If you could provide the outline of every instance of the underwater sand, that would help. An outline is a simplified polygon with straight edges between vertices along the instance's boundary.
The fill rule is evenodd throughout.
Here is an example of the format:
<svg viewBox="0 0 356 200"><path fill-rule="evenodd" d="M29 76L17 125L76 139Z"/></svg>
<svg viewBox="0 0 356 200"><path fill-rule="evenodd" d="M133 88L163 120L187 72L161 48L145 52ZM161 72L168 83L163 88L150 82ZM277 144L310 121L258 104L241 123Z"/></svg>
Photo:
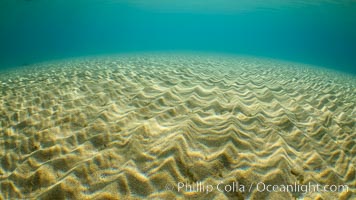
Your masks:
<svg viewBox="0 0 356 200"><path fill-rule="evenodd" d="M252 58L211 55L149 55L85 58L46 63L0 72L0 199L183 199L187 198L208 199L290 199L296 198L313 199L356 199L356 120L356 77L324 69L299 64ZM241 192L220 192L215 189L210 193L195 191L177 191L179 182L217 185L221 182L226 185L235 182L245 185L260 182L272 184L346 184L350 186L349 191L300 193L282 192L260 192L256 190Z"/></svg>

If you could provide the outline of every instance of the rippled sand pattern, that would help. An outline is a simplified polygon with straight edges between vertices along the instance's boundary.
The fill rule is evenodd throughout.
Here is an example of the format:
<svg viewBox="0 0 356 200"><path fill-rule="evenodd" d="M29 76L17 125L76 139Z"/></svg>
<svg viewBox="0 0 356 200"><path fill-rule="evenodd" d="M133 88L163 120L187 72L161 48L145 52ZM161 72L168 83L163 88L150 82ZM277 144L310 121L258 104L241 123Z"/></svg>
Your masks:
<svg viewBox="0 0 356 200"><path fill-rule="evenodd" d="M126 56L114 58L92 58L43 64L1 73L0 77L0 199L172 199L176 198L217 199L356 199L356 124L356 78L330 71L289 63L249 58L237 58L217 56L161 55L147 56ZM350 186L349 191L318 193L259 192L255 190L242 192L222 192L215 190L209 193L194 191L178 191L177 182L197 183L216 185L221 182L225 185L235 182L245 185L260 182L271 184L317 184L346 184Z"/></svg>

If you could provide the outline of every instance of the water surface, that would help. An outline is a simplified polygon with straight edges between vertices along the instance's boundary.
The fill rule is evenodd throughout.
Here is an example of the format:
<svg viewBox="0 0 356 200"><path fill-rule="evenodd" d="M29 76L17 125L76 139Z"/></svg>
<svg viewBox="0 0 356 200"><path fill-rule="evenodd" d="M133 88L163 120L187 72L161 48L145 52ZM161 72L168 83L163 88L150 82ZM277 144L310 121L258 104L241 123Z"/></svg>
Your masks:
<svg viewBox="0 0 356 200"><path fill-rule="evenodd" d="M0 5L0 66L4 67L28 64L40 61L62 58L101 54L144 51L197 51L220 52L267 57L318 65L341 70L350 73L356 73L356 5L355 1L307 1L297 0L289 1L269 0L265 1L201 0L188 1L138 0L84 0L69 1L55 0L1 0Z"/></svg>

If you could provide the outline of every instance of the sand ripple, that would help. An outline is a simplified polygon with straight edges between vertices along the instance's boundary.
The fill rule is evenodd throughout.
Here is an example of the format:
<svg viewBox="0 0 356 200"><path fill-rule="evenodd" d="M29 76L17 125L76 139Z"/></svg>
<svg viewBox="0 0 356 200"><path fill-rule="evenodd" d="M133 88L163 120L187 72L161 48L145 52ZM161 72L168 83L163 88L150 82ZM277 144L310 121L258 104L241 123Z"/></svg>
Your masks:
<svg viewBox="0 0 356 200"><path fill-rule="evenodd" d="M36 65L14 71L3 72L0 78L0 190L0 199L120 199L125 198L172 199L176 198L219 199L292 199L296 197L309 199L356 199L356 166L356 78L334 72L291 63L237 57L176 55L143 55L118 57L81 59ZM213 185L237 182L244 185L260 182L275 184L341 184L352 186L348 192L303 193L245 191L241 192L222 192L215 190L208 194L197 191L177 191L177 182L196 183L197 181Z"/></svg>

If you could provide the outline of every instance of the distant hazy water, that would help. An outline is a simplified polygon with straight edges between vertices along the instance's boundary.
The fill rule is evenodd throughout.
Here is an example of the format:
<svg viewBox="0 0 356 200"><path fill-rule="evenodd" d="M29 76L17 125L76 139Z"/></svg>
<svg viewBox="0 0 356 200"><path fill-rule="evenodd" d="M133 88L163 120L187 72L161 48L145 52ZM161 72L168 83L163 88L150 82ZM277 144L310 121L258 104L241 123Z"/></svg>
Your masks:
<svg viewBox="0 0 356 200"><path fill-rule="evenodd" d="M7 67L30 64L36 62L61 58L101 54L143 51L187 51L218 52L267 57L313 64L341 70L350 73L356 74L356 1L308 1L296 0L292 1L272 0L260 1L211 0L174 0L170 1L158 0L53 0L0 0L0 67Z"/></svg>

